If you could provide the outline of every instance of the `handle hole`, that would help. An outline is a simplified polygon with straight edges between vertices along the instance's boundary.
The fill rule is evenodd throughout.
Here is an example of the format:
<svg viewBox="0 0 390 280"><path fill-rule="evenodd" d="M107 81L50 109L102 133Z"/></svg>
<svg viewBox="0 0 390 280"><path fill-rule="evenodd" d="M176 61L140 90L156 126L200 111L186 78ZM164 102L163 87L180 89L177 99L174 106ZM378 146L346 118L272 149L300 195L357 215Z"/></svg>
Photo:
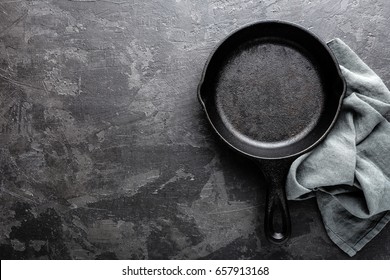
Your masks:
<svg viewBox="0 0 390 280"><path fill-rule="evenodd" d="M272 234L272 238L275 240L281 240L285 238L286 237L282 234L278 232L273 232Z"/></svg>

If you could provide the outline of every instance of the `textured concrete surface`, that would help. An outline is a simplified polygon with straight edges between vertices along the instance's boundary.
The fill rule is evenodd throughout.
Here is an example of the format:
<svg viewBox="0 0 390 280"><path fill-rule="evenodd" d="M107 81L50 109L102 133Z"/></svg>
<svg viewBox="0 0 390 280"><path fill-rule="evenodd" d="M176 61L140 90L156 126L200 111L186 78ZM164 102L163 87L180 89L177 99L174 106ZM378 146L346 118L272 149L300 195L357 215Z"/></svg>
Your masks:
<svg viewBox="0 0 390 280"><path fill-rule="evenodd" d="M271 245L265 239L262 227L265 189L259 170L249 162L226 149L212 134L196 98L196 89L205 60L218 41L242 25L265 19L281 19L298 23L316 33L325 41L338 36L352 47L389 85L390 4L387 0L367 1L358 0L324 1L315 0L249 1L227 0L190 1L180 0L72 0L18 1L0 0L0 255L2 259L224 259L348 259L327 237L314 201L290 202L293 230L291 240L282 246ZM388 227L354 258L390 259L390 228Z"/></svg>

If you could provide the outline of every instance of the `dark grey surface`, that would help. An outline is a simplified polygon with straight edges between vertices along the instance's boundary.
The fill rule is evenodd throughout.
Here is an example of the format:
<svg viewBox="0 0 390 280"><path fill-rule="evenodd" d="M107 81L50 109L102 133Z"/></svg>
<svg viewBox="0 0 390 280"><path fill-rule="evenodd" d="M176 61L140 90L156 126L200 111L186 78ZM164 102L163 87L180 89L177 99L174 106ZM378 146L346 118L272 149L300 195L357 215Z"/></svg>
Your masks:
<svg viewBox="0 0 390 280"><path fill-rule="evenodd" d="M298 23L316 33L325 41L340 36L389 85L390 80L389 63L390 4L387 0L369 1L179 1L76 0L72 1L2 1L0 5L0 214L0 254L1 258L148 259L341 259L348 258L327 237L314 201L290 202L293 229L291 241L281 246L270 245L265 239L262 227L265 191L263 180L256 166L222 146L212 134L196 98L196 89L206 57L219 41L238 27L258 20L281 19ZM390 228L386 228L354 258L390 259Z"/></svg>

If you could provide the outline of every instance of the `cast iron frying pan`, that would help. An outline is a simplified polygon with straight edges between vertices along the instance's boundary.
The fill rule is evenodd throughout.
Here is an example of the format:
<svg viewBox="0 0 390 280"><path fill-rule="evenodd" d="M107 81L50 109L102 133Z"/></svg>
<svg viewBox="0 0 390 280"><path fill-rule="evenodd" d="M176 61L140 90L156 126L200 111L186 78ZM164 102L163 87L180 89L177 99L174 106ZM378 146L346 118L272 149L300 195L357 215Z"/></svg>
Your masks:
<svg viewBox="0 0 390 280"><path fill-rule="evenodd" d="M284 186L287 173L292 161L318 144L330 130L338 115L345 90L345 84L336 60L327 46L312 33L297 25L280 21L265 21L250 25L240 29L229 36L218 46L207 61L198 90L198 96L213 129L223 141L237 152L247 156L257 162L268 182L265 222L265 232L268 239L275 243L281 243L287 240L291 231L291 227Z"/></svg>

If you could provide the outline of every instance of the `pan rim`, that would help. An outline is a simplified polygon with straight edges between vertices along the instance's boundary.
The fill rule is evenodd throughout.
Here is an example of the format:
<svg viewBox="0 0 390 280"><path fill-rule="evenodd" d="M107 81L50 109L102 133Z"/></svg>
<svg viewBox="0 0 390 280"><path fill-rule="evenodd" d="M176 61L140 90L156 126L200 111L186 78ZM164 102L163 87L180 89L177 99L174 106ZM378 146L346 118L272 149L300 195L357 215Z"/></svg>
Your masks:
<svg viewBox="0 0 390 280"><path fill-rule="evenodd" d="M222 140L232 148L238 152L251 158L262 160L276 160L297 157L309 151L319 144L328 134L335 124L339 114L346 90L346 83L336 58L325 42L320 39L317 35L304 27L298 24L286 21L278 20L265 20L261 21L257 21L243 26L235 30L218 43L208 57L202 72L201 79L197 89L197 97L202 107L206 114L207 118L213 129ZM342 85L341 93L338 102L337 110L330 124L323 134L313 143L307 147L295 153L284 156L271 157L255 155L244 151L234 145L222 136L212 121L201 95L202 91L202 86L205 80L207 70L211 60L222 44L223 44L232 36L248 28L255 26L261 25L264 24L278 24L296 28L306 33L318 42L326 51L335 66Z"/></svg>

